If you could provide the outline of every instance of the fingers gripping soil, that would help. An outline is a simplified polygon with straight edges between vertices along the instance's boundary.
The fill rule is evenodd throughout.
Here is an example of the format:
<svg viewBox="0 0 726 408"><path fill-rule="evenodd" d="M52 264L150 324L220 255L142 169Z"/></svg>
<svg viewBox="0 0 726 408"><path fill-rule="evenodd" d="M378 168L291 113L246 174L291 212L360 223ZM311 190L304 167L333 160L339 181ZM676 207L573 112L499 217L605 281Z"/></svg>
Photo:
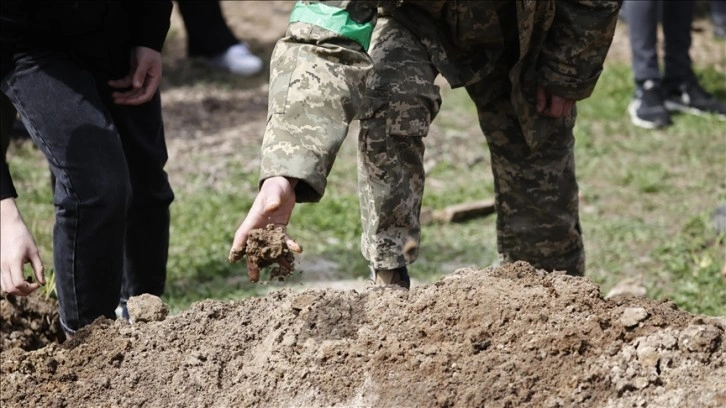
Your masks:
<svg viewBox="0 0 726 408"><path fill-rule="evenodd" d="M260 269L276 264L278 265L270 269L270 280L283 280L294 272L294 262L295 258L293 253L287 245L287 238L284 228L270 224L264 228L256 229L251 231L247 240L245 251L245 255L248 259L248 263L257 267L248 267L248 277L251 282L257 282L260 278Z"/></svg>

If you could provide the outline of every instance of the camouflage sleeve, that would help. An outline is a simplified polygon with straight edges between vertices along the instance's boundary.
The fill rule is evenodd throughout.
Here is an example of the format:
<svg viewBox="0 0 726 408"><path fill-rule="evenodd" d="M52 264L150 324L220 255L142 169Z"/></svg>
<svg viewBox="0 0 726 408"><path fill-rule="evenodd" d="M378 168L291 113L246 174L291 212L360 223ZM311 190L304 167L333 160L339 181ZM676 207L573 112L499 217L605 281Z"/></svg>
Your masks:
<svg viewBox="0 0 726 408"><path fill-rule="evenodd" d="M604 61L612 41L621 1L595 1L557 1L555 18L549 33L538 64L538 82L555 95L577 100L581 100L590 96L602 71Z"/></svg>
<svg viewBox="0 0 726 408"><path fill-rule="evenodd" d="M299 179L296 189L297 202L319 201L324 193L328 175L332 167L339 148L346 136L349 124L357 112L365 82L365 77L372 65L366 50L376 18L376 2L354 1L332 2L298 2L292 13L286 36L278 41L271 57L268 120L261 151L260 184L264 179L274 176L285 176Z"/></svg>

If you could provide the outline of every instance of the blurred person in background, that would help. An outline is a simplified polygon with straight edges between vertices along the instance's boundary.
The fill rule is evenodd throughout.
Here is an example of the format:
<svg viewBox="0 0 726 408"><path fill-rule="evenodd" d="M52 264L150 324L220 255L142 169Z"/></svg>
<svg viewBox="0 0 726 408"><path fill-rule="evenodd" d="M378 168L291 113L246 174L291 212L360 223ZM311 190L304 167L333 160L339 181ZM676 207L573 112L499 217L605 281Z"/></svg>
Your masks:
<svg viewBox="0 0 726 408"><path fill-rule="evenodd" d="M242 76L249 76L259 73L263 67L262 60L251 52L247 44L236 37L225 20L219 1L204 0L200 1L177 0L177 4L185 26L187 35L187 53L189 57L202 59L210 66Z"/></svg>
<svg viewBox="0 0 726 408"><path fill-rule="evenodd" d="M666 127L672 124L671 113L676 111L699 115L704 114L714 114L726 118L726 104L718 100L701 86L693 70L690 54L692 26L695 6L694 1L632 0L626 0L623 4L623 15L628 26L631 49L633 74L636 90L627 110L633 124L641 128L654 129ZM664 45L663 68L662 72L658 52L658 27L659 19L662 27Z"/></svg>

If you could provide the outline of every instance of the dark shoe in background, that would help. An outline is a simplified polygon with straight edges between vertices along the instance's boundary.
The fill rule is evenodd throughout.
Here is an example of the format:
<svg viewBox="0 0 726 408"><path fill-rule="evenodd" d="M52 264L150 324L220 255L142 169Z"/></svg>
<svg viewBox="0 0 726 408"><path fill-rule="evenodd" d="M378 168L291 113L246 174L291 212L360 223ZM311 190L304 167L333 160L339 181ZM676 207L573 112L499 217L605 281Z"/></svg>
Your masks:
<svg viewBox="0 0 726 408"><path fill-rule="evenodd" d="M669 113L664 104L664 96L663 91L659 83L651 80L646 80L642 85L637 87L635 94L628 107L628 112L631 118L631 122L636 126L647 129L659 129L671 125L672 123Z"/></svg>
<svg viewBox="0 0 726 408"><path fill-rule="evenodd" d="M714 114L726 120L726 104L718 100L712 95L702 88L700 84L696 81L690 81L668 91L665 101L665 106L668 111L678 111L695 115Z"/></svg>

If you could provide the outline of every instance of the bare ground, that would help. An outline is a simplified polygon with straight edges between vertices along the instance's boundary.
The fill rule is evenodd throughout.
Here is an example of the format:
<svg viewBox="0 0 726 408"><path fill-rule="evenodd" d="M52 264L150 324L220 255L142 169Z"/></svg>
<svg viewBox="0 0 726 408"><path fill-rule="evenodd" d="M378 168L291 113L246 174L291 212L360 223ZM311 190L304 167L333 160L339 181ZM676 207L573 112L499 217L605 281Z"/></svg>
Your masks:
<svg viewBox="0 0 726 408"><path fill-rule="evenodd" d="M598 287L588 279L541 273L523 262L496 268L459 270L434 283L414 286L410 291L388 288L340 289L331 282L327 287L297 291L282 289L261 297L232 302L206 300L177 315L168 317L161 299L148 296L133 298L129 305L134 322L100 320L80 332L75 339L61 344L55 300L36 295L26 299L0 298L0 405L4 407L152 407L183 406L238 407L576 407L726 407L726 319L694 315L678 309L673 303L626 295L603 300ZM184 188L182 174L199 174L210 187L225 188L228 162L241 163L245 170L255 172L266 107L266 74L243 80L224 78L215 83L215 74L183 59L184 39L176 14L167 49L164 103L170 154L169 172L177 189ZM232 26L259 53L268 57L275 38L282 33L290 2L225 2ZM610 58L627 58L623 27L619 29ZM709 49L710 45L696 37L695 50ZM718 51L698 55L720 55Z"/></svg>

